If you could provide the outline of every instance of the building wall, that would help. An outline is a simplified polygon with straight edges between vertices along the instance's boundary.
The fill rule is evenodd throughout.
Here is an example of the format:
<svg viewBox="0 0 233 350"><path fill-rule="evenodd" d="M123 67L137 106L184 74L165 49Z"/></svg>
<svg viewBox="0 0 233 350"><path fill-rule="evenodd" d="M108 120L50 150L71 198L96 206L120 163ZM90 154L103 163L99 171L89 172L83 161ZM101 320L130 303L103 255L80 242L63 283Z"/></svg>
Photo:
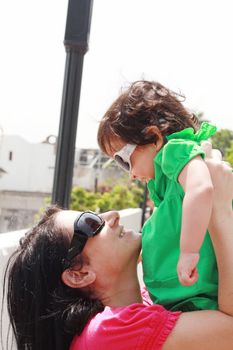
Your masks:
<svg viewBox="0 0 233 350"><path fill-rule="evenodd" d="M45 200L51 195L48 193L31 192L9 191L0 191L0 233L5 232L12 231L25 228L30 227L34 224L36 216L41 208L45 207Z"/></svg>
<svg viewBox="0 0 233 350"><path fill-rule="evenodd" d="M41 207L45 207L45 198L51 196L55 161L55 145L47 142L39 143L30 143L19 136L15 135L2 135L0 142L0 168L5 171L1 173L0 182L0 233L3 232L21 229L33 225L36 215Z"/></svg>
<svg viewBox="0 0 233 350"><path fill-rule="evenodd" d="M45 207L45 198L51 198L56 154L56 144L48 142L50 135L45 142L39 143L30 143L17 135L2 135L0 141L0 233L9 231L22 229L33 225L35 216L42 207ZM96 149L76 149L73 176L73 186L78 186L93 191L111 177L113 182L123 175L119 168L109 167L103 168L103 164L105 164L108 159Z"/></svg>
<svg viewBox="0 0 233 350"><path fill-rule="evenodd" d="M117 183L118 179L126 174L126 173L113 162L109 163L109 158L102 154L96 149L77 149L75 157L75 164L73 174L73 186L77 186L82 187L88 190L95 191L96 187L100 186L107 182L111 179L111 184ZM105 166L108 162L109 166Z"/></svg>
<svg viewBox="0 0 233 350"><path fill-rule="evenodd" d="M116 169L114 168L97 170L92 168L84 167L83 165L77 164L77 165L74 170L73 179L73 186L76 186L84 188L91 191L95 191L95 187L97 184L97 187L102 185L106 182L108 182L111 178L111 183L117 183L119 179L122 175L121 171L116 171Z"/></svg>
<svg viewBox="0 0 233 350"><path fill-rule="evenodd" d="M0 142L0 167L6 171L0 178L0 190L14 191L39 192L51 192L52 188L55 159L55 154L54 145L47 143L40 143L34 144L28 142L19 136L15 135L3 135Z"/></svg>

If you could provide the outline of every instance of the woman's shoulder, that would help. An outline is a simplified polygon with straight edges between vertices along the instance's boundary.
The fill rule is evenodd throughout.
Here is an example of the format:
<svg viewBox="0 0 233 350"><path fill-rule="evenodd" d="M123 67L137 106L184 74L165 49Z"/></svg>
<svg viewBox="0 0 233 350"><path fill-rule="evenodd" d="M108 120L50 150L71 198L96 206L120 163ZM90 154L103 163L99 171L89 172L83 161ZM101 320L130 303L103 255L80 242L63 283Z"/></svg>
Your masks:
<svg viewBox="0 0 233 350"><path fill-rule="evenodd" d="M143 349L150 344L155 349L163 344L170 332L173 328L180 313L167 311L166 309L159 305L152 305L148 299L145 304L137 303L122 307L107 307L101 312L94 316L85 328L83 332L80 336L76 336L73 341L70 350L75 350L80 348L85 349L96 349L111 348L112 350L129 349L139 348ZM146 292L142 299L147 299Z"/></svg>

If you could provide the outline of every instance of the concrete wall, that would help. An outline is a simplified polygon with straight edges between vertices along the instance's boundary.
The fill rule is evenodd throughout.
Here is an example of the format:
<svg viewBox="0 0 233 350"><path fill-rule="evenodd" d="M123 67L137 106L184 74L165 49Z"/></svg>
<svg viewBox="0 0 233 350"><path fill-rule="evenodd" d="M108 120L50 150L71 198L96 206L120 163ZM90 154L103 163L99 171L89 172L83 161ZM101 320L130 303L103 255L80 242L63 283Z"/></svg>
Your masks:
<svg viewBox="0 0 233 350"><path fill-rule="evenodd" d="M19 239L25 234L26 230L21 230L19 231L4 233L0 235L0 262L1 260L0 269L0 299L2 302L2 294L3 278L5 269L8 259L11 254L16 248L18 245ZM134 209L127 209L120 211L121 223L123 225L127 228L131 228L136 231L140 231L141 225L141 220L142 210L138 208ZM0 349L3 350L6 348L6 338L9 322L9 320L6 309L6 301L4 300L4 306L2 322L3 330L3 342L4 348L0 343ZM140 284L143 285L141 267L140 264L138 269ZM11 350L17 350L14 343Z"/></svg>
<svg viewBox="0 0 233 350"><path fill-rule="evenodd" d="M6 171L1 177L0 182L0 190L36 192L51 192L52 188L55 159L55 149L53 144L45 143L30 143L19 136L15 135L4 135L1 140L0 147L0 167Z"/></svg>
<svg viewBox="0 0 233 350"><path fill-rule="evenodd" d="M1 234L0 237L0 262L1 260L0 268L0 302L1 300L0 305L2 305L3 292L2 287L3 289L3 280L5 268L7 263L8 259L13 252L16 248L18 246L19 240L24 234L26 230L19 230L21 231L10 232ZM2 329L3 343L0 342L0 348L1 350L5 350L6 348L6 343L7 335L9 327L9 320L6 308L6 301L4 297L3 308L3 315L0 322L1 322L0 327L2 327ZM14 343L12 335L12 331L10 328L9 339L10 343L9 344L13 343L12 346L12 350L17 350L16 346Z"/></svg>
<svg viewBox="0 0 233 350"><path fill-rule="evenodd" d="M29 192L11 191L0 191L0 233L5 232L13 231L32 226L35 220L35 217L38 213L40 208L45 207L45 199L51 196L49 193Z"/></svg>
<svg viewBox="0 0 233 350"><path fill-rule="evenodd" d="M56 152L56 145L48 142L34 143L29 142L17 135L3 135L0 139L0 167L4 172L0 172L0 191L36 192L47 193L51 193L52 191ZM125 173L117 166L117 170L113 167L101 168L108 158L99 154L97 149L75 149L75 156L73 178L73 185L82 187L90 190L94 190L95 184L95 179L98 178L99 184L109 178L117 179ZM100 163L98 160L100 157Z"/></svg>
<svg viewBox="0 0 233 350"><path fill-rule="evenodd" d="M56 151L56 145L53 143L49 143L50 136L44 142L38 143L31 143L16 135L2 135L0 139L0 233L14 230L18 230L32 225L35 217L41 207L45 206L44 199L50 197L52 192L54 170ZM98 150L90 149L76 149L73 176L73 186L78 186L93 191L105 181L111 178L113 183L117 182L117 179L122 176L122 171L111 167L101 168L108 158L99 154Z"/></svg>

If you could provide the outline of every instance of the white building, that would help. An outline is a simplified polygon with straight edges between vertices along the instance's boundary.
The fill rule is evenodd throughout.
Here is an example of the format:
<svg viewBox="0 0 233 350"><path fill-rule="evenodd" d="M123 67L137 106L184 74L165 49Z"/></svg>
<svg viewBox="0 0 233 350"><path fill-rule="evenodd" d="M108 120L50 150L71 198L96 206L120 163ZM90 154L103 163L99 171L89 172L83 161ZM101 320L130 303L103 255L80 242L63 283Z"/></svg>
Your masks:
<svg viewBox="0 0 233 350"><path fill-rule="evenodd" d="M28 142L19 136L15 135L2 135L0 142L0 166L1 170L0 183L0 232L9 231L29 226L33 223L34 217L40 208L44 206L44 202L45 198L50 196L52 189L55 158L55 144L51 144L48 139L46 142L34 144Z"/></svg>
<svg viewBox="0 0 233 350"><path fill-rule="evenodd" d="M38 143L30 143L19 136L15 135L2 135L0 139L0 233L25 228L33 224L35 216L41 208L46 205L45 200L51 198L56 154L56 137L50 135L44 142ZM80 149L76 150L73 177L73 185L82 187L86 189L94 191L99 183L104 182L106 178L118 179L121 174L121 170L115 171L114 167L108 167L103 170L103 165L109 160L96 149Z"/></svg>
<svg viewBox="0 0 233 350"><path fill-rule="evenodd" d="M19 136L15 135L3 135L0 140L0 167L6 172L1 176L0 185L0 191L4 190L9 191L32 192L37 192L50 193L52 188L53 176L55 160L55 145L48 142L38 143L33 144L28 142Z"/></svg>

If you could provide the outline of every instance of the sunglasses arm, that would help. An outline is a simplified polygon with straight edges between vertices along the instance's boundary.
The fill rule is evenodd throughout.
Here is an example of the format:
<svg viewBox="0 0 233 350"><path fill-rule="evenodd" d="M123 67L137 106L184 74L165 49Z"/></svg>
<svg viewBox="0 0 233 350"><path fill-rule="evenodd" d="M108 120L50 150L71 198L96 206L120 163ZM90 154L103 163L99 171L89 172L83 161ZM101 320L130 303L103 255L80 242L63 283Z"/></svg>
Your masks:
<svg viewBox="0 0 233 350"><path fill-rule="evenodd" d="M78 236L78 235L74 233L67 256L64 260L63 258L64 264L66 267L70 266L71 262L74 258L76 256L81 253L86 242L88 238L87 236L81 235Z"/></svg>

